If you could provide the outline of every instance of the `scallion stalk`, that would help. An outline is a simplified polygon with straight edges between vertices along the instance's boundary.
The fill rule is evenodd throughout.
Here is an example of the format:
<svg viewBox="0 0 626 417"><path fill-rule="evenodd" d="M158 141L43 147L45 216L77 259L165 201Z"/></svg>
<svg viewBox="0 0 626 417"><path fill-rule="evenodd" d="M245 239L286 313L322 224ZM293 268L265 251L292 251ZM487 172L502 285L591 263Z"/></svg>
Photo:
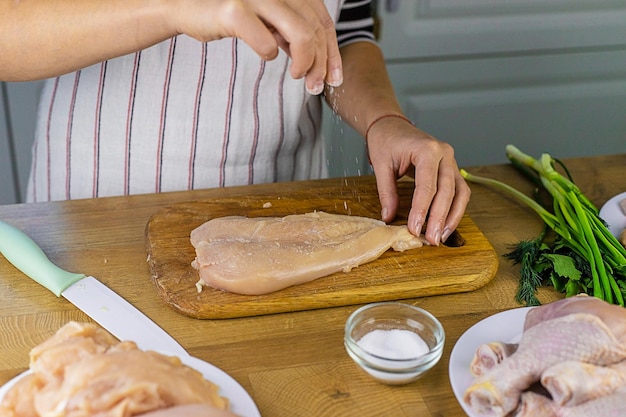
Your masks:
<svg viewBox="0 0 626 417"><path fill-rule="evenodd" d="M604 221L600 218L598 209L582 192L570 177L565 166L559 161L560 166L566 171L568 177L563 176L555 168L556 159L544 152L538 160L524 153L512 145L507 145L506 154L513 166L528 177L539 187L548 192L552 200L552 213L539 203L512 187L500 181L471 174L461 168L461 175L468 181L493 187L505 192L532 209L542 218L548 230L554 232L556 237L551 241L551 245L545 244L546 230L531 244L527 242L519 242L509 258L515 260L522 265L519 297L528 304L536 304L537 300L534 294L529 295L529 289L537 288L537 276L541 276L543 283L557 283L569 296L582 291L611 303L623 306L626 293L626 250L609 231ZM575 265L581 261L586 263L582 271L574 271L563 265ZM561 262L557 264L554 260L568 253L573 257L571 262ZM533 250L532 256L523 252Z"/></svg>

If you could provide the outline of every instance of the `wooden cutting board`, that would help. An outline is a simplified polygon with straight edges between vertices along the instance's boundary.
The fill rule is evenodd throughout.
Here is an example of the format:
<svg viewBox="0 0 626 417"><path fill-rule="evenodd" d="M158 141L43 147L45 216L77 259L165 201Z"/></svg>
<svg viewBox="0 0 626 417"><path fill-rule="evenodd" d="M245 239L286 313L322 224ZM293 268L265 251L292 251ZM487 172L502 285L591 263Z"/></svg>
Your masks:
<svg viewBox="0 0 626 417"><path fill-rule="evenodd" d="M188 238L192 229L213 218L231 215L258 216L282 216L317 211L379 218L380 206L375 184L361 184L348 188L331 187L283 194L244 196L237 198L229 197L180 203L163 209L152 216L146 226L146 245L152 282L163 301L177 312L197 319L215 319L240 317L350 305L471 291L483 286L495 276L498 264L497 253L469 216L464 216L457 230L444 245L437 247L425 247L404 252L389 251L377 260L358 267L347 273L341 272L266 295L250 296L229 293L205 287L199 293L195 285L199 278L197 272L191 265L196 253ZM406 224L408 206L413 189L413 182L399 182L401 200L408 205L401 207L395 224Z"/></svg>

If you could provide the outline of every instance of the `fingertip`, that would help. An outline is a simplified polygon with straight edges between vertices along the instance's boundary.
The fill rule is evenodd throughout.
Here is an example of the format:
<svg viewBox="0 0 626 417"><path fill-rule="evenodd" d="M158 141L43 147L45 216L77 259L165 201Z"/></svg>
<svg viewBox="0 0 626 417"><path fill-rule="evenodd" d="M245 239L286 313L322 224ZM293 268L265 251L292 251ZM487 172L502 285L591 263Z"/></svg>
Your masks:
<svg viewBox="0 0 626 417"><path fill-rule="evenodd" d="M381 220L387 223L391 222L396 218L398 206L398 196L395 189L386 189L379 185L379 199L381 206Z"/></svg>
<svg viewBox="0 0 626 417"><path fill-rule="evenodd" d="M307 81L306 86L307 92L312 95L317 95L321 94L324 90L324 82L320 81L316 81L311 84L311 86Z"/></svg>
<svg viewBox="0 0 626 417"><path fill-rule="evenodd" d="M425 239L429 242L430 245L435 246L439 246L439 245L441 241L441 231L439 230L432 230L432 228L427 226L426 231L424 235Z"/></svg>
<svg viewBox="0 0 626 417"><path fill-rule="evenodd" d="M441 235L441 242L445 242L449 238L453 231L449 227L445 227Z"/></svg>
<svg viewBox="0 0 626 417"><path fill-rule="evenodd" d="M419 236L422 232L423 227L425 222L425 214L422 210L418 210L416 207L412 207L409 213L407 224L411 232L417 236Z"/></svg>
<svg viewBox="0 0 626 417"><path fill-rule="evenodd" d="M409 230L416 236L420 236L421 234L423 225L421 221L417 220L413 220L408 223Z"/></svg>
<svg viewBox="0 0 626 417"><path fill-rule="evenodd" d="M336 68L332 70L331 70L327 81L328 85L332 87L338 87L342 85L343 81L343 72L341 68Z"/></svg>
<svg viewBox="0 0 626 417"><path fill-rule="evenodd" d="M381 220L387 223L392 222L395 217L395 211L391 208L387 206L383 206L381 212Z"/></svg>
<svg viewBox="0 0 626 417"><path fill-rule="evenodd" d="M437 229L434 234L433 239L433 243L437 246L439 246L442 240L442 231L439 229Z"/></svg>
<svg viewBox="0 0 626 417"><path fill-rule="evenodd" d="M273 46L275 47L267 47L265 51L263 51L260 55L264 61L271 61L275 59L278 55L279 51L277 46Z"/></svg>
<svg viewBox="0 0 626 417"><path fill-rule="evenodd" d="M251 47L262 60L269 61L273 60L279 55L279 48L284 47L284 39L277 33L269 30L257 19L253 19L249 24L245 26L246 30L235 33L235 37L239 38Z"/></svg>

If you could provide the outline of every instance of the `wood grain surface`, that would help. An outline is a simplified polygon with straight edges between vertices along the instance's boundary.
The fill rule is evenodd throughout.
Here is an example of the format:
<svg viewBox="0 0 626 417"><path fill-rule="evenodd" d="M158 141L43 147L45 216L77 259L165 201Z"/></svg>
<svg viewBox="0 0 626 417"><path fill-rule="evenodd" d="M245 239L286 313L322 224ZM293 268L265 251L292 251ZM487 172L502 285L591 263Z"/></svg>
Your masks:
<svg viewBox="0 0 626 417"><path fill-rule="evenodd" d="M36 241L53 262L66 270L93 275L134 305L180 342L190 354L223 369L249 392L264 417L367 417L382 416L405 417L453 417L465 415L451 388L449 373L450 353L464 332L481 320L496 313L520 307L515 300L520 268L502 257L516 241L536 238L544 224L536 213L499 191L471 183L472 194L467 213L493 246L500 260L495 278L481 288L467 292L410 298L402 301L423 308L437 317L445 328L446 337L442 359L423 378L404 386L387 386L374 381L354 363L345 351L343 342L345 322L358 305L218 320L199 320L183 315L164 305L154 288L146 260L145 226L153 215L181 203L229 198L254 201L253 196L307 193L321 199L339 190L353 202L352 186L361 193L376 182L372 176L341 178L106 198L0 206L0 218L24 231ZM65 299L58 297L21 273L0 255L0 349L0 385L28 369L30 349L50 336L69 320L90 321L88 317ZM578 186L599 208L612 197L626 190L626 154L569 159L565 162ZM465 168L470 172L503 181L531 196L535 186L509 164ZM561 299L564 295L547 286L539 289L537 296L543 304ZM378 203L371 199L369 210L378 218Z"/></svg>
<svg viewBox="0 0 626 417"><path fill-rule="evenodd" d="M380 206L375 185L353 185L349 187L333 187L328 189L232 198L218 198L180 203L164 208L151 217L146 227L146 245L152 281L159 295L165 303L176 311L190 317L201 319L233 318L374 302L471 291L484 286L494 277L498 266L496 251L469 216L464 216L455 234L443 246L427 247L401 252L388 251L375 261L360 266L347 273L340 272L306 283L268 294L256 296L234 294L206 287L199 293L195 285L199 278L198 273L191 265L196 253L189 240L190 231L210 219L230 215L240 215L252 217L269 216L282 216L317 211L379 218ZM401 201L409 202L414 185L407 181L400 184ZM401 207L396 224L406 224L408 207Z"/></svg>

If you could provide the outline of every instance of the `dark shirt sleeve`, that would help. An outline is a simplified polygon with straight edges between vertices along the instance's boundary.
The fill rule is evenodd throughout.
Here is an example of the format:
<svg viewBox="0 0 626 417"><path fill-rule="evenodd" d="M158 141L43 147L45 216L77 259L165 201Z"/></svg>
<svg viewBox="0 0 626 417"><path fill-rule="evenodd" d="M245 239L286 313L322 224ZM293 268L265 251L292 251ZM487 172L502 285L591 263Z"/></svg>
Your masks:
<svg viewBox="0 0 626 417"><path fill-rule="evenodd" d="M375 42L374 29L374 23L371 0L346 0L343 5L340 14L336 27L338 42L340 47L356 41L368 41Z"/></svg>

